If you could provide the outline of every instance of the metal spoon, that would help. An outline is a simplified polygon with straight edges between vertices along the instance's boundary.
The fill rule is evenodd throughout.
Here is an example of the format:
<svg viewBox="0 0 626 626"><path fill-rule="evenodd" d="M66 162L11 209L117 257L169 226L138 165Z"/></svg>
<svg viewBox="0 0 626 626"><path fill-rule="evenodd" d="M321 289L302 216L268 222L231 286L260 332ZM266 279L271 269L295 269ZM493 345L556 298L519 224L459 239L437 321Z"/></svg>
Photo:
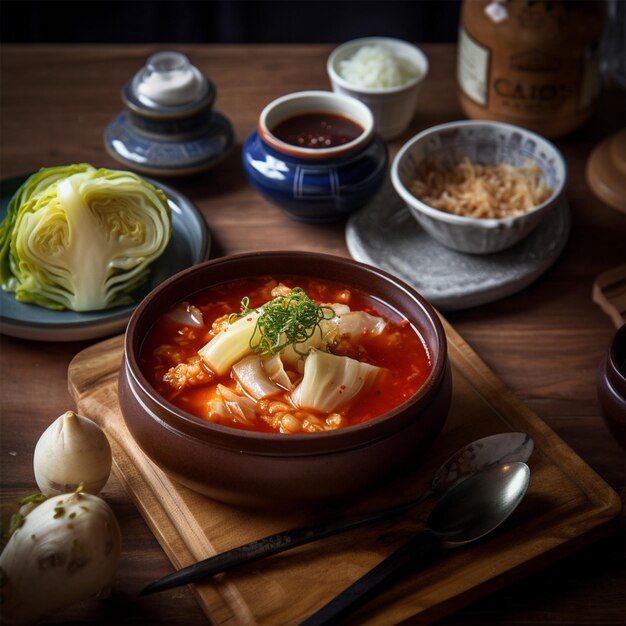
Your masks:
<svg viewBox="0 0 626 626"><path fill-rule="evenodd" d="M477 473L456 485L444 494L427 519L426 528L398 548L379 564L303 622L299 626L319 626L338 623L338 617L364 601L385 582L419 560L426 559L442 548L460 547L478 540L490 533L503 523L517 507L526 493L530 480L530 470L526 464L520 462L493 467Z"/></svg>
<svg viewBox="0 0 626 626"><path fill-rule="evenodd" d="M280 532L251 542L206 559L177 571L149 584L139 594L145 595L161 591L192 582L274 554L348 530L360 527L404 513L431 496L443 494L448 488L478 471L507 462L529 460L534 448L534 443L531 437L524 433L501 433L477 440L464 447L446 460L436 473L429 491L414 499L383 510L325 523Z"/></svg>

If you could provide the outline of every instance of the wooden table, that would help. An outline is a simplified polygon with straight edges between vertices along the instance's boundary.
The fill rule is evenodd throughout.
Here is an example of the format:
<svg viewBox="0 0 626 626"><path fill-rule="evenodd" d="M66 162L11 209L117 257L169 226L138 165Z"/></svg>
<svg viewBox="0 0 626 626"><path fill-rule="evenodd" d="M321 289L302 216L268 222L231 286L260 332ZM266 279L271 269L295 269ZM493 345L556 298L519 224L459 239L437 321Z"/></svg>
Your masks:
<svg viewBox="0 0 626 626"><path fill-rule="evenodd" d="M598 364L615 330L609 318L590 298L595 276L625 261L625 216L605 206L591 194L584 177L586 160L594 144L625 124L624 90L608 84L597 112L585 127L556 142L570 167L567 193L573 216L572 232L564 253L552 268L530 287L501 301L446 315L447 319L506 384L620 494L624 488L624 452L604 427L596 399L595 377ZM174 181L175 186L194 201L205 217L212 235L211 257L262 249L307 249L347 256L343 225L314 226L297 223L259 197L246 181L240 163L240 148L265 103L284 93L306 89L329 89L324 62L332 46L178 46L218 87L216 107L230 118L236 128L237 148L216 169L193 179ZM119 166L103 149L104 127L121 108L120 87L156 48L149 46L10 46L1 47L0 173L3 178L46 166L85 162L111 167ZM623 524L610 537L536 575L509 587L447 618L446 624L618 624L626 620ZM75 354L93 342L43 343L0 336L0 454L1 502L6 505L35 490L31 456L40 433L57 416L73 406L66 388L67 365ZM137 598L137 593L148 581L172 571L170 563L118 481L113 476L103 493L117 514L124 533L124 549L113 595L107 602L88 601L53 616L53 623L203 624L208 622L185 586L172 595ZM425 45L431 68L413 124L405 139L423 128L463 117L455 92L455 46ZM403 140L389 144L393 156Z"/></svg>

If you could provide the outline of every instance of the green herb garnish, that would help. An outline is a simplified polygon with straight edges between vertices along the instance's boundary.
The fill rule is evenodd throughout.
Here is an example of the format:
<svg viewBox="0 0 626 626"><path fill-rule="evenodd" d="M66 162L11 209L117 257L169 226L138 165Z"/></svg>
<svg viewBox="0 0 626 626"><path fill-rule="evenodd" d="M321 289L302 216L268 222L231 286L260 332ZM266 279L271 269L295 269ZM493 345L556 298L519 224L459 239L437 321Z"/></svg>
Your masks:
<svg viewBox="0 0 626 626"><path fill-rule="evenodd" d="M45 501L47 497L40 493L34 493L19 500L18 503L21 507L26 507L23 512L17 511L12 514L7 525L4 525L0 534L0 541L4 543L8 542L13 533L23 525L26 515L41 503Z"/></svg>
<svg viewBox="0 0 626 626"><path fill-rule="evenodd" d="M10 519L8 528L5 532L3 538L7 542L13 534L24 524L25 518L21 513L17 512L12 514Z"/></svg>
<svg viewBox="0 0 626 626"><path fill-rule="evenodd" d="M38 505L42 503L47 500L47 496L41 493L35 493L21 499L18 504L22 505L31 504Z"/></svg>
<svg viewBox="0 0 626 626"><path fill-rule="evenodd" d="M321 321L334 318L335 314L331 307L318 304L309 297L302 288L294 287L289 295L277 297L262 306L261 313L256 322L255 328L249 343L251 350L262 356L275 354L290 344L298 354L305 356L306 352L298 350L297 345L305 342L309 339L318 331L322 334ZM253 311L249 306L249 297L244 297L241 302L241 313L236 317L243 317Z"/></svg>

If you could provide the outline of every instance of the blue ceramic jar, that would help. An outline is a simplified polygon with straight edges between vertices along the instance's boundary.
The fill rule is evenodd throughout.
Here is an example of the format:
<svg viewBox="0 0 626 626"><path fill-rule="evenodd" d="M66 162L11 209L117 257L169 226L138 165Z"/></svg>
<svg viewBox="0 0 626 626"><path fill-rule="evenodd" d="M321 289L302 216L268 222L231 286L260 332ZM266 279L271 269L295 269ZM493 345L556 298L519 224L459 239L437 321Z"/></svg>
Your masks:
<svg viewBox="0 0 626 626"><path fill-rule="evenodd" d="M352 97L325 91L308 91L289 94L273 101L262 111L257 128L247 137L242 150L243 167L250 183L270 202L280 207L290 216L300 221L318 223L339 221L363 206L376 194L386 175L388 156L386 144L375 135L373 116L368 107ZM322 148L304 147L285 142L275 135L274 131L280 123L300 115L326 114L346 118L362 129L359 135L343 144Z"/></svg>
<svg viewBox="0 0 626 626"><path fill-rule="evenodd" d="M104 137L105 146L110 155L127 167L145 174L160 176L183 176L195 174L213 167L227 155L236 143L231 121L213 108L217 88L182 54L174 51L162 51L151 56L144 67L133 76L122 88L122 97L125 107L107 126Z"/></svg>

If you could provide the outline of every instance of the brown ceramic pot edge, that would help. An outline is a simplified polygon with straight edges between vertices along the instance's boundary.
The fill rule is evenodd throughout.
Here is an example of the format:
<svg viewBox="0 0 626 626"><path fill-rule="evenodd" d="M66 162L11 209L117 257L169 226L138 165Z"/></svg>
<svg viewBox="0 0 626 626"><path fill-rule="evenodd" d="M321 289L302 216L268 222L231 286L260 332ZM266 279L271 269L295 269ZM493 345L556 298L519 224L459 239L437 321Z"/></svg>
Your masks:
<svg viewBox="0 0 626 626"><path fill-rule="evenodd" d="M138 305L129 322L124 341L124 366L120 374L130 376L147 409L170 427L184 432L190 436L204 438L210 433L212 444L262 454L280 453L309 454L354 447L384 436L399 429L432 401L443 381L448 363L445 332L434 308L415 290L385 271L347 258L318 253L283 251L245 253L219 258L195 265L171 277L156 288ZM428 379L416 394L384 416L343 430L330 433L293 434L288 437L278 437L273 433L261 433L240 430L209 423L179 409L157 394L143 375L136 360L143 338L157 316L178 302L213 285L240 278L267 275L310 276L331 280L359 288L409 319L421 333L433 359L433 368ZM220 272L219 279L198 283L198 274ZM411 409L401 420L392 418L404 412L410 405ZM410 304L417 307L417 315L408 314ZM393 297L386 291L386 287L392 285L394 289ZM375 278L383 282L379 285L374 283Z"/></svg>
<svg viewBox="0 0 626 626"><path fill-rule="evenodd" d="M626 448L626 378L620 368L624 368L626 356L626 323L616 331L610 345L599 366L597 373L597 392L598 402L602 410L605 422L609 430L621 446Z"/></svg>
<svg viewBox="0 0 626 626"><path fill-rule="evenodd" d="M120 378L120 395L128 401L128 420L144 452L165 472L180 483L198 492L218 500L239 506L275 510L285 507L291 510L296 506L303 508L316 507L322 502L339 506L397 475L414 469L444 426L451 402L451 368L448 362L442 383L431 403L421 411L419 421L408 422L404 427L387 437L344 450L321 451L317 454L268 454L264 452L247 452L219 447L210 442L195 439L158 421L157 416L151 415L147 419L127 378ZM155 419L159 425L158 434L154 432ZM349 471L349 467L358 468L357 472ZM186 451L181 455L181 445Z"/></svg>

